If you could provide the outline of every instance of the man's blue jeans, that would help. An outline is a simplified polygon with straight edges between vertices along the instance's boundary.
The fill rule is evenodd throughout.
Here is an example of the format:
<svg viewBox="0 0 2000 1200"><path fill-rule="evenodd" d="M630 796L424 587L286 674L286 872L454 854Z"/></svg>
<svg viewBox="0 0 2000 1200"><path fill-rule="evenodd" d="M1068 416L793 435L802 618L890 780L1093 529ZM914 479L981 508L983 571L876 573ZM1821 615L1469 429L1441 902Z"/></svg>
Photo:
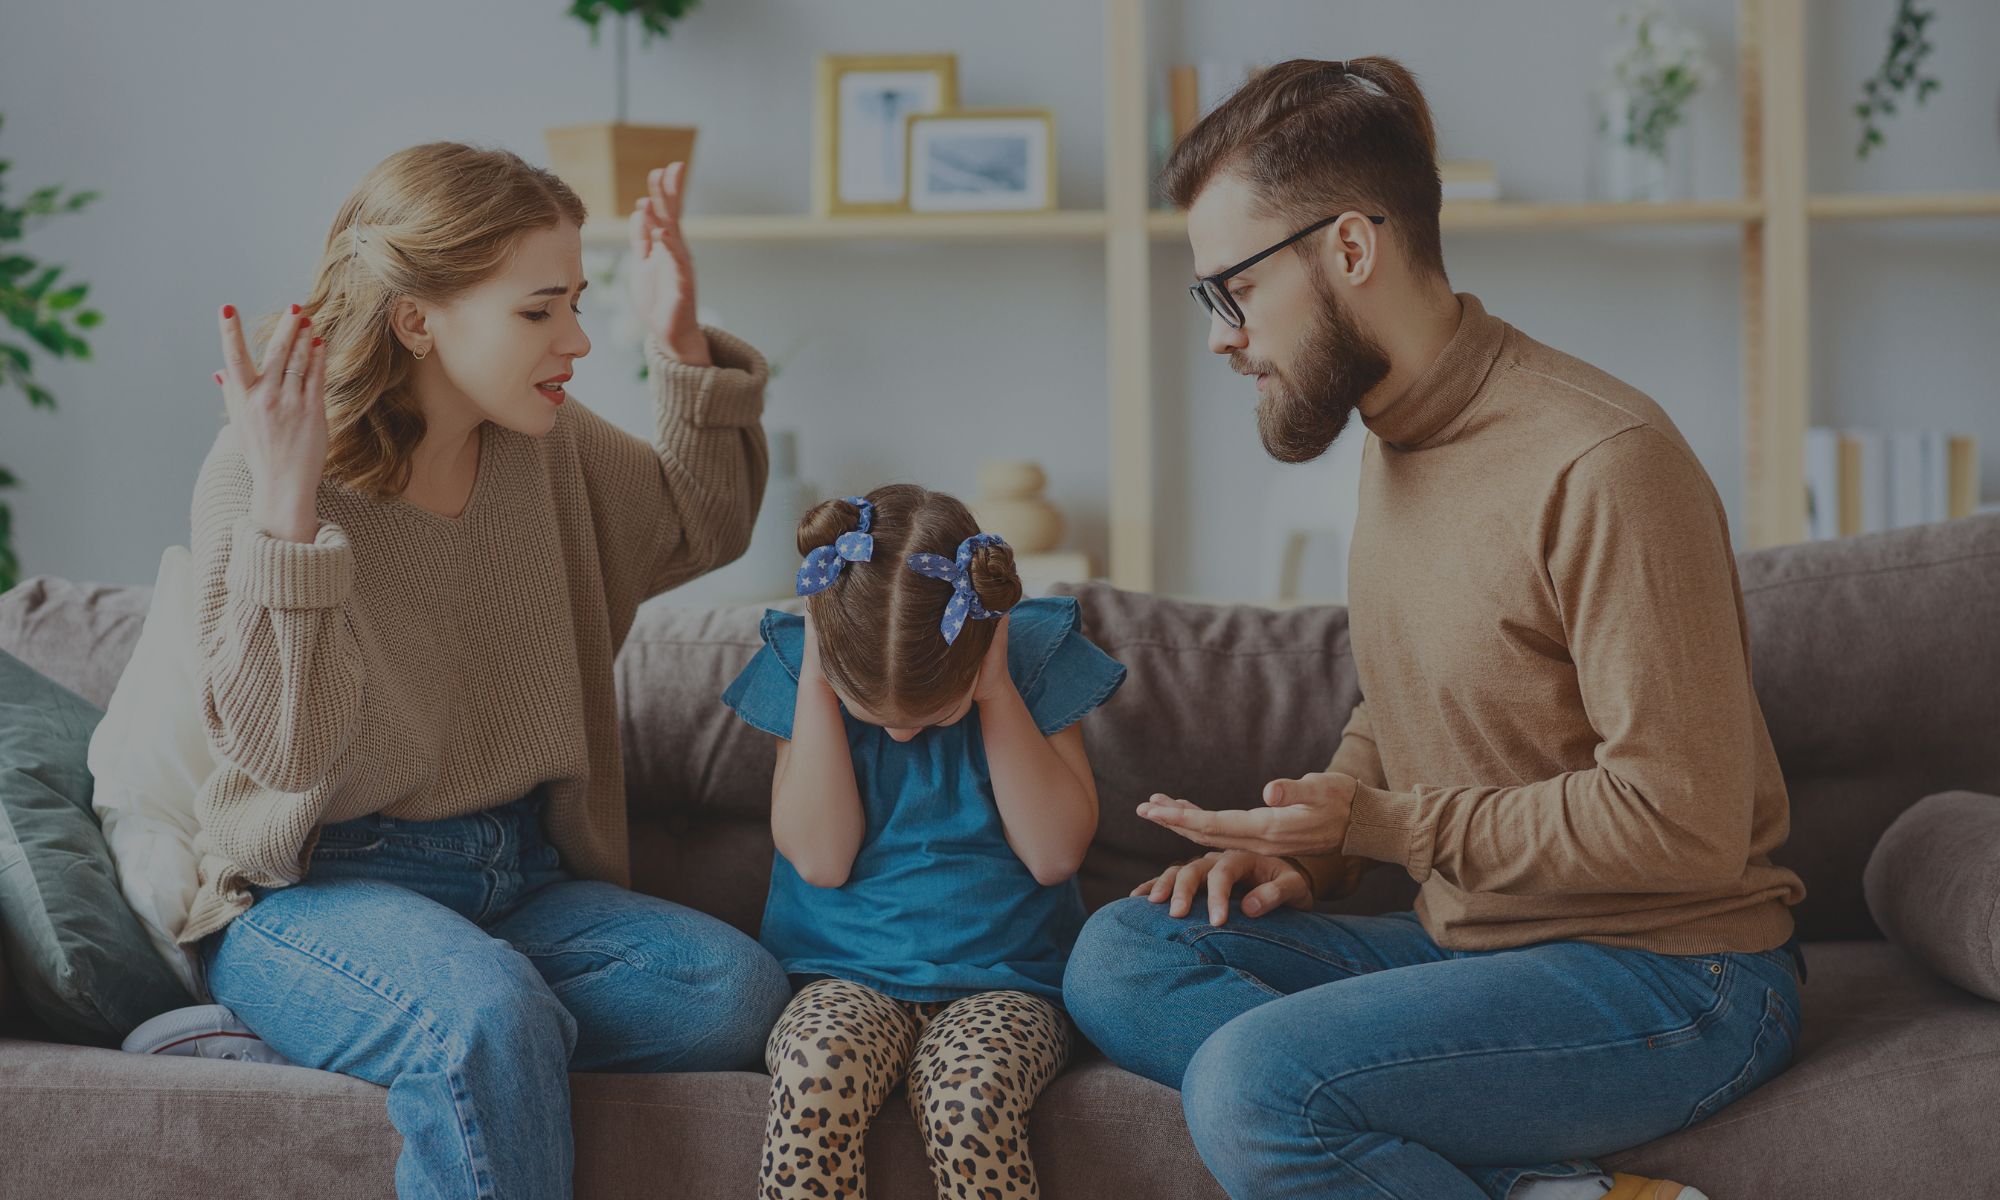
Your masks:
<svg viewBox="0 0 2000 1200"><path fill-rule="evenodd" d="M569 1196L573 1157L567 1072L752 1070L791 989L776 961L753 940L713 917L605 883L571 880L542 833L538 795L485 812L431 823L370 817L325 828L302 884L258 892L257 904L203 944L210 988L249 1028L293 1062L387 1085L389 1118L405 1139L395 1175L399 1197L517 1197L539 1200Z"/></svg>
<svg viewBox="0 0 2000 1200"><path fill-rule="evenodd" d="M1413 1200L1501 1200L1520 1180L1591 1174L1590 1157L1634 1146L1698 1122L1778 1074L1789 1062L1801 1028L1794 944L1764 953L1673 956L1559 940L1504 951L1462 952L1439 948L1412 913L1360 918L1283 909L1252 919L1237 913L1221 928L1137 896L1108 905L1088 922L1068 964L1064 1001L1081 1030L1120 1066L1179 1089L1196 1148L1225 1189L1238 1200L1295 1196Z"/></svg>

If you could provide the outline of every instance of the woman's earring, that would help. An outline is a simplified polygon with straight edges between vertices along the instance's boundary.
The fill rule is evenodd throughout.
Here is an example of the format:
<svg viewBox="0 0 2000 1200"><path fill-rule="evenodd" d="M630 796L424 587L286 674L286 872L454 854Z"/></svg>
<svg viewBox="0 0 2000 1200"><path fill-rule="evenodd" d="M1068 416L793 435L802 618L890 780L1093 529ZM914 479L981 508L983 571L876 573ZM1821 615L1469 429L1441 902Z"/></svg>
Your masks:
<svg viewBox="0 0 2000 1200"><path fill-rule="evenodd" d="M428 353L428 349L414 349L412 352L413 358L420 361L424 359Z"/></svg>

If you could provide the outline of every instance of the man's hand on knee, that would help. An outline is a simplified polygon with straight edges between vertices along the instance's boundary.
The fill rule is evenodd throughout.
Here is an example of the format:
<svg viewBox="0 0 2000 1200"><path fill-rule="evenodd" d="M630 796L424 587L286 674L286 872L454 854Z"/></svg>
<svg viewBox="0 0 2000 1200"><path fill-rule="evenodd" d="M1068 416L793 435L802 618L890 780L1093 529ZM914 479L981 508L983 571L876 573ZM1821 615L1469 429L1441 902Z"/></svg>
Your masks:
<svg viewBox="0 0 2000 1200"><path fill-rule="evenodd" d="M1286 859L1237 850L1212 852L1190 862L1169 866L1158 876L1137 886L1130 895L1145 895L1152 903L1170 902L1170 915L1179 918L1190 913L1196 894L1206 888L1210 923L1219 926L1227 922L1231 895L1240 881L1251 885L1240 903L1245 916L1256 917L1283 905L1310 911L1313 901L1311 880L1298 863Z"/></svg>

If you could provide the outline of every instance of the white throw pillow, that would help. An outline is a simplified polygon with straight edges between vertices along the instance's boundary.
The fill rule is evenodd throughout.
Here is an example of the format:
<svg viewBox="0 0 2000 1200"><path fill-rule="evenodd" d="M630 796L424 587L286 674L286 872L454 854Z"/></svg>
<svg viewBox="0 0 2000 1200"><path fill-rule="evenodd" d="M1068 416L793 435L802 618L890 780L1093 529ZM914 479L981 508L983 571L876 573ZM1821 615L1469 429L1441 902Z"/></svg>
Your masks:
<svg viewBox="0 0 2000 1200"><path fill-rule="evenodd" d="M195 797L219 761L208 743L200 706L198 638L191 553L176 545L165 550L143 630L92 738L86 760L95 780L93 803L126 898L165 961L199 999L208 1000L197 954L174 940L184 927L197 889Z"/></svg>

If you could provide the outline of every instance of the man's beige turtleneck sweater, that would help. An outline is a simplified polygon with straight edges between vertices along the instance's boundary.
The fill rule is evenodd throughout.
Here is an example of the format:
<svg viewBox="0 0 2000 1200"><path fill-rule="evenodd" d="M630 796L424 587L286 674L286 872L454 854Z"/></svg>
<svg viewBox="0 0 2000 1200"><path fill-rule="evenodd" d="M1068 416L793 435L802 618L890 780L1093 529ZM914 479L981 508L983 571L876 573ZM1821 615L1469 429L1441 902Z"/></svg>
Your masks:
<svg viewBox="0 0 2000 1200"><path fill-rule="evenodd" d="M1443 353L1404 396L1369 416L1349 574L1351 636L1363 695L1329 768L1360 780L1344 852L1402 865L1422 886L1416 909L1427 931L1447 949L1499 949L1553 939L1580 939L1673 954L1768 951L1786 941L1803 887L1796 874L1769 861L1789 829L1786 788L1751 682L1749 636L1724 509L1708 476L1667 414L1649 398L1601 371L1529 339L1462 294L1460 325Z"/></svg>

